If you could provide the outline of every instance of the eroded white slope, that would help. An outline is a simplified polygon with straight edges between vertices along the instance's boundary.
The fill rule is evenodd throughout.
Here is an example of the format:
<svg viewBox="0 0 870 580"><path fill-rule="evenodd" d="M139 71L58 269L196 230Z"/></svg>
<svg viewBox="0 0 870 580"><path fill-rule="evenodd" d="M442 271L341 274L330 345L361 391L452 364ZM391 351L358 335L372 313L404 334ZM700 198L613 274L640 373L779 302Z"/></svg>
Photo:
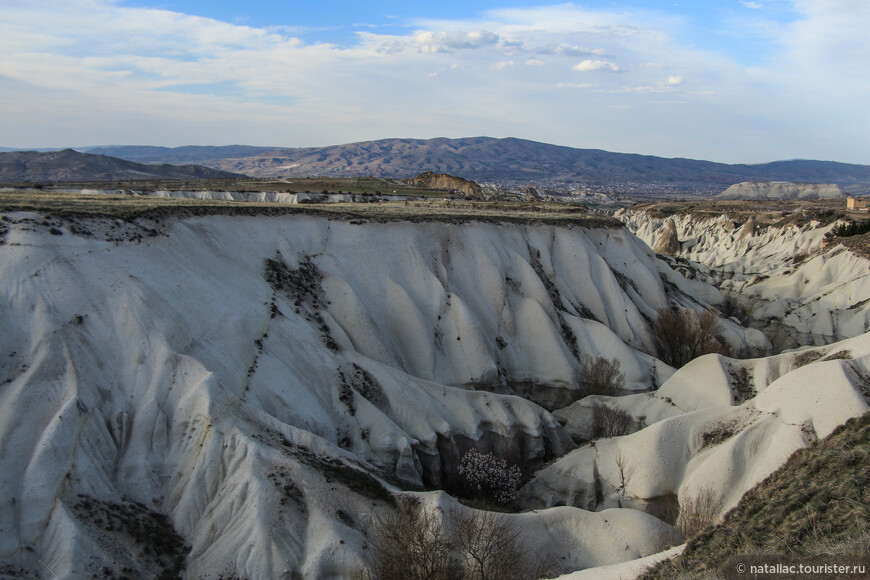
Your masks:
<svg viewBox="0 0 870 580"><path fill-rule="evenodd" d="M675 500L682 506L708 488L726 509L735 506L744 493L779 467L796 450L830 434L840 424L869 410L870 333L826 347L793 352L767 358L739 361L715 355L702 356L679 370L651 398L658 401L657 406L636 396L603 402L620 407L636 416L645 410L670 405L670 412L646 419L653 424L627 436L598 440L572 452L538 473L523 491L528 506L575 505L591 510L618 505L645 510L665 517Z"/></svg>
<svg viewBox="0 0 870 580"><path fill-rule="evenodd" d="M164 224L93 220L64 225L62 235L51 235L38 216L11 214L0 263L3 332L0 342L0 486L5 491L0 517L0 559L32 575L74 577L110 570L113 575L155 576L189 548L188 577L341 577L359 563L371 514L390 501L384 484L437 485L450 479L465 448L516 449L529 468L567 451L572 441L549 413L526 400L487 391L524 392L553 405L571 396L579 369L577 354L619 356L630 388L641 389L673 372L652 358L648 319L674 297L687 302L698 288L650 259L650 251L624 230L483 224L397 223L356 225L314 217L203 217ZM574 557L592 565L618 562L593 540ZM630 539L626 559L660 549L643 538L643 547ZM568 530L572 509L545 516ZM70 230L97 232L96 237L71 236ZM163 537L161 554L147 547Z"/></svg>
<svg viewBox="0 0 870 580"><path fill-rule="evenodd" d="M742 297L757 325L765 326L776 348L784 348L807 344L821 345L860 335L870 328L870 279L867 260L840 246L823 247L824 236L837 224L822 225L814 221L802 226L756 227L751 221L738 226L725 215L712 219L695 219L691 214L677 215L664 219L651 217L643 211L621 210L616 216L652 247L658 242L669 220L673 221L680 243L678 257L691 261L684 270L687 274Z"/></svg>

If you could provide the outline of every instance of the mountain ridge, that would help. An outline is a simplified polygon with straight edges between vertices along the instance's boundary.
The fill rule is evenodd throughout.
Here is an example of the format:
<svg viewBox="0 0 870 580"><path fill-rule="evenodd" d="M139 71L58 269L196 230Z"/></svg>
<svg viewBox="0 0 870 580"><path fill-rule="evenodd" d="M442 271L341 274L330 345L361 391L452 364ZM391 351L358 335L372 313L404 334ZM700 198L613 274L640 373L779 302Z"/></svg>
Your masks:
<svg viewBox="0 0 870 580"><path fill-rule="evenodd" d="M759 164L730 164L684 158L668 158L632 153L615 153L600 149L580 149L517 138L474 137L457 139L439 137L430 139L385 139L319 147L288 148L233 145L227 146L187 146L175 148L138 147L131 146L92 148L87 150L133 161L174 163L193 160L212 168L258 176L288 176L327 175L336 177L371 176L410 177L426 171L456 175L479 182L499 182L513 184L535 182L550 182L580 186L611 187L619 191L642 191L649 187L687 192L717 193L736 183L744 181L794 181L814 183L835 183L856 193L870 192L870 166L827 161L791 159Z"/></svg>
<svg viewBox="0 0 870 580"><path fill-rule="evenodd" d="M177 165L165 163L158 165L146 165L132 161L99 154L82 153L71 149L50 152L26 151L0 152L0 181L14 182L19 181L93 181L151 179L206 179L243 177L241 175L199 165Z"/></svg>

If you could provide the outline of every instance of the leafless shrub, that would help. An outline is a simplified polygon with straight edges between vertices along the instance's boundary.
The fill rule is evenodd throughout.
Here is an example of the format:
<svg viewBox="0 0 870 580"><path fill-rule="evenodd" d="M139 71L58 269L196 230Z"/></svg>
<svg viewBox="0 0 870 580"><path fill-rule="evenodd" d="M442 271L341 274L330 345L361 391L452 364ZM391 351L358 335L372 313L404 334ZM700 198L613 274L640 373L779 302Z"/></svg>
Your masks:
<svg viewBox="0 0 870 580"><path fill-rule="evenodd" d="M632 430L633 422L632 416L627 412L610 406L605 404L599 404L594 407L592 428L594 436L606 438L615 437L629 434Z"/></svg>
<svg viewBox="0 0 870 580"><path fill-rule="evenodd" d="M727 345L719 338L722 328L719 320L715 313L708 311L698 314L694 309L684 308L676 311L668 309L659 310L657 319L651 326L658 342L660 356L665 363L678 368L701 355L712 353L729 354Z"/></svg>
<svg viewBox="0 0 870 580"><path fill-rule="evenodd" d="M706 527L715 523L723 506L723 501L711 487L704 487L693 497L687 498L680 502L680 511L676 522L676 526L686 539L693 537L702 531Z"/></svg>
<svg viewBox="0 0 870 580"><path fill-rule="evenodd" d="M607 359L603 357L592 357L584 355L581 361L581 369L583 380L581 388L581 397L594 395L617 396L621 394L625 383L625 377L621 370L621 365L618 359Z"/></svg>
<svg viewBox="0 0 870 580"><path fill-rule="evenodd" d="M719 311L721 315L727 318L732 318L737 320L744 326L748 326L750 319L749 313L747 311L731 294L726 294L725 298L719 306Z"/></svg>
<svg viewBox="0 0 870 580"><path fill-rule="evenodd" d="M450 514L453 537L459 556L464 563L464 578L478 580L527 580L548 577L555 571L553 563L550 559L536 556L524 547L519 538L519 531L512 525L504 514L484 511L469 512L455 511Z"/></svg>
<svg viewBox="0 0 870 580"><path fill-rule="evenodd" d="M406 500L395 510L375 520L367 568L358 574L360 580L403 580L408 579L431 580L450 580L460 577L460 563L453 555L453 546L443 529L443 523L436 513L423 509L417 501Z"/></svg>
<svg viewBox="0 0 870 580"><path fill-rule="evenodd" d="M436 513L427 511L416 501L405 501L393 512L375 521L373 537L366 568L355 573L355 580L530 580L552 576L557 571L553 559L536 554L525 548L519 538L519 532L503 513L457 509L450 512L447 523Z"/></svg>

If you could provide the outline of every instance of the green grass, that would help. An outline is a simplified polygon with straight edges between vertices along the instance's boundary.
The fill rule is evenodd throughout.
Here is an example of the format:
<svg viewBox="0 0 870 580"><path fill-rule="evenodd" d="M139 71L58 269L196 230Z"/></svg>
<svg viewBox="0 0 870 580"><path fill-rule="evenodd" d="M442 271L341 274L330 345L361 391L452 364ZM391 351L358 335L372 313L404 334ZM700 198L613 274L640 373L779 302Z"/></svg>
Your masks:
<svg viewBox="0 0 870 580"><path fill-rule="evenodd" d="M722 524L706 529L689 541L685 551L680 557L660 564L645 574L646 579L669 579L724 574L723 567L731 557L746 554L777 554L799 559L846 551L845 555L867 557L870 553L870 443L870 412L846 423L828 437L794 453L783 466L747 493L736 507L727 514Z"/></svg>

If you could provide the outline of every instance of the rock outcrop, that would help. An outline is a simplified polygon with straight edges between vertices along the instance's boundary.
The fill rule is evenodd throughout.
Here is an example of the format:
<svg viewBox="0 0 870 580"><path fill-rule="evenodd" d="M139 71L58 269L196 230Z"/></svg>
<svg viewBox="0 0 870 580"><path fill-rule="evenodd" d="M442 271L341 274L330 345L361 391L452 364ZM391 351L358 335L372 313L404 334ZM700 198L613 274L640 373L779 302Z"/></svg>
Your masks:
<svg viewBox="0 0 870 580"><path fill-rule="evenodd" d="M657 234L655 243L653 246L653 250L658 253L676 257L680 252L680 245L675 224L673 220L669 219Z"/></svg>
<svg viewBox="0 0 870 580"><path fill-rule="evenodd" d="M462 193L464 196L478 198L482 197L482 191L480 185L473 181L447 174L436 174L432 172L424 172L411 179L406 180L407 184L429 189L442 189L448 191Z"/></svg>
<svg viewBox="0 0 870 580"><path fill-rule="evenodd" d="M754 216L750 216L740 229L737 235L737 241L752 237L756 234L757 227L755 218Z"/></svg>
<svg viewBox="0 0 870 580"><path fill-rule="evenodd" d="M715 197L726 199L767 200L819 199L838 198L844 197L844 193L837 184L799 183L776 181L767 181L765 182L742 182L731 186Z"/></svg>
<svg viewBox="0 0 870 580"><path fill-rule="evenodd" d="M668 236L680 236L681 246L672 265L687 276L713 285L743 302L752 325L764 329L776 350L811 345L820 345L860 335L870 329L870 280L867 276L868 264L866 259L839 245L823 244L826 236L839 222L825 224L811 220L801 224L763 225L752 216L735 232L733 220L726 215L700 218L691 214L676 214L667 218L655 217L644 211L624 210L614 214L640 238L656 249L673 222L677 232Z"/></svg>

